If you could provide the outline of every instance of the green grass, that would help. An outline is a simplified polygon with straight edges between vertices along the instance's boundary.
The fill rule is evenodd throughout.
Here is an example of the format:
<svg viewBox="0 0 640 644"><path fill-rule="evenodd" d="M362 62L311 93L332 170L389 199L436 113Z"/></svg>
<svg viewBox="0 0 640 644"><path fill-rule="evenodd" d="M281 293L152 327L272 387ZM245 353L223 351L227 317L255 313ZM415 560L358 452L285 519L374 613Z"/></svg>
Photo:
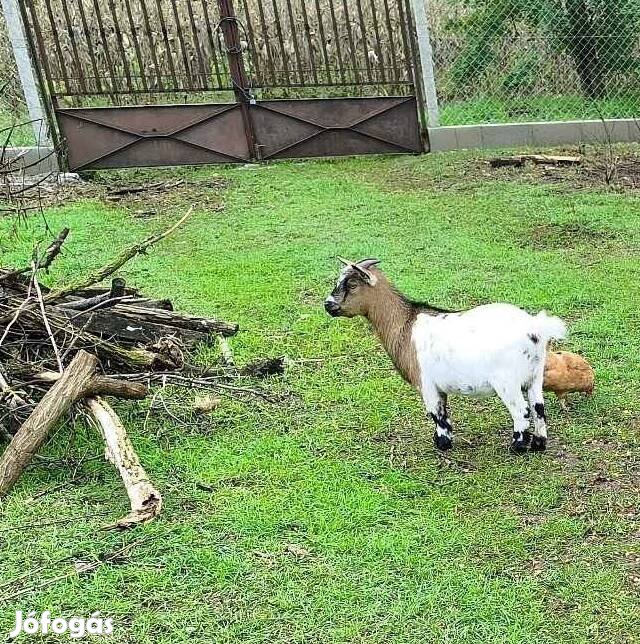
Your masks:
<svg viewBox="0 0 640 644"><path fill-rule="evenodd" d="M480 97L468 100L448 100L441 97L441 125L463 125L489 123L500 123L538 121L595 120L604 119L637 118L640 107L640 95L632 93L615 95L605 99L594 101L580 95L565 94L546 96L494 96Z"/></svg>
<svg viewBox="0 0 640 644"><path fill-rule="evenodd" d="M5 145L18 147L23 146L30 146L35 144L35 138L32 125L29 121L29 116L22 112L18 112L10 108L0 104L0 145Z"/></svg>
<svg viewBox="0 0 640 644"><path fill-rule="evenodd" d="M181 170L188 180L222 175L230 181L222 212L200 209L177 234L126 268L124 275L150 295L171 297L180 309L239 321L242 331L232 342L238 361L283 353L293 360L284 379L273 378L267 386L287 395L279 405L225 400L207 422L185 428L155 413L145 425L146 406L117 404L141 458L164 495L165 507L158 521L125 534L100 529L127 510L118 476L100 459L101 441L83 423L59 428L42 453L55 461L37 462L0 506L0 633L12 628L15 608L83 616L97 610L115 619L114 643L173 644L181 642L288 643L626 643L639 641L637 480L640 374L638 307L640 203L635 195L588 190L573 192L524 182L481 180L473 176L473 154L276 164L253 169ZM379 256L387 273L410 295L460 309L481 302L508 300L533 310L546 308L570 321L572 333L566 347L583 352L596 366L598 385L593 399L576 398L568 415L549 400L550 450L545 455L520 458L507 454L510 433L507 411L496 401L452 401L458 442L449 462L434 455L430 427L416 394L403 384L362 320L330 320L320 307L337 274L336 256ZM73 233L49 280L63 281L100 264L122 246L166 224L165 219L139 220L123 209L88 199L47 211L50 227L71 226ZM29 259L34 237L47 238L35 221L16 237L2 224L1 265ZM116 561L12 598L14 593L70 571L73 562L92 561L129 543L135 545ZM24 527L65 517L71 520L51 526ZM74 468L87 479L69 484ZM30 497L61 484L67 484L30 502ZM539 231L554 231L548 247ZM174 206L166 219L181 214Z"/></svg>

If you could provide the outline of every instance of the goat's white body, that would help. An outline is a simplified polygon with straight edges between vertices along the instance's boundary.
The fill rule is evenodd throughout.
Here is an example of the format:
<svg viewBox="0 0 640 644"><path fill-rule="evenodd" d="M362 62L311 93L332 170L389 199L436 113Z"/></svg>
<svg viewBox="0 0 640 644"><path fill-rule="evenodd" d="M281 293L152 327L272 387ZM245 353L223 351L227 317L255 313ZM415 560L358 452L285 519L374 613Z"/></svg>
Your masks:
<svg viewBox="0 0 640 644"><path fill-rule="evenodd" d="M496 388L511 383L520 390L528 388L543 370L547 345L551 337L563 337L565 328L562 322L543 313L533 316L514 306L507 304L492 304L475 308L465 312L439 315L419 314L414 325L412 336L423 381L427 380L443 393L482 397L497 394Z"/></svg>
<svg viewBox="0 0 640 644"><path fill-rule="evenodd" d="M551 338L563 338L567 329L562 321L543 312L533 316L514 306L506 304L492 304L475 308L465 312L434 315L423 312L417 316L412 332L412 338L420 371L420 389L426 407L436 422L436 443L440 448L450 447L452 427L445 400L448 394L459 394L475 397L498 395L510 411L514 423L513 448L522 451L528 448L530 440L528 432L533 411L534 435L531 449L545 449L547 433L542 388L547 347Z"/></svg>

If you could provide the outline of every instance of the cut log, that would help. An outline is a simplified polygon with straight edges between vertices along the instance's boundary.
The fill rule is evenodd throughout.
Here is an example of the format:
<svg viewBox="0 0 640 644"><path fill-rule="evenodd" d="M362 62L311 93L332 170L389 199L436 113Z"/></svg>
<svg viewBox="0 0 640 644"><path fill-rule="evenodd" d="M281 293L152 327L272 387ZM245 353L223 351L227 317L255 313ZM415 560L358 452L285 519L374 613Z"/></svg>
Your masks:
<svg viewBox="0 0 640 644"><path fill-rule="evenodd" d="M30 416L20 428L6 449L0 460L0 496L5 495L13 486L30 461L46 439L50 430L77 400L84 397L97 369L98 361L95 356L84 351L79 351L60 378L43 397Z"/></svg>
<svg viewBox="0 0 640 644"><path fill-rule="evenodd" d="M525 159L521 156L513 156L511 157L500 157L494 158L489 161L490 166L494 168L503 167L523 167L525 164Z"/></svg>
<svg viewBox="0 0 640 644"><path fill-rule="evenodd" d="M162 497L149 479L129 439L125 429L115 412L107 403L99 398L91 397L85 403L99 427L106 445L105 456L117 469L121 477L130 501L131 512L110 527L128 528L140 523L150 521L158 515L162 507Z"/></svg>
<svg viewBox="0 0 640 644"><path fill-rule="evenodd" d="M523 157L526 161L530 161L536 164L564 166L571 165L580 165L582 162L582 157L578 156L563 156L539 154L533 154L529 155L523 155Z"/></svg>
<svg viewBox="0 0 640 644"><path fill-rule="evenodd" d="M122 314L122 308L114 307L108 310L101 310L90 312L75 311L64 307L48 307L48 311L54 311L56 315L70 323L74 327L99 336L106 340L144 345L152 344L164 337L175 336L187 345L191 346L209 340L209 332L192 330L149 321L137 315ZM146 313L152 309L141 308L138 310Z"/></svg>
<svg viewBox="0 0 640 644"><path fill-rule="evenodd" d="M206 333L214 333L229 337L236 335L239 328L237 324L210 318L204 318L183 313L137 306L133 303L127 303L114 306L114 312L137 322L148 322Z"/></svg>

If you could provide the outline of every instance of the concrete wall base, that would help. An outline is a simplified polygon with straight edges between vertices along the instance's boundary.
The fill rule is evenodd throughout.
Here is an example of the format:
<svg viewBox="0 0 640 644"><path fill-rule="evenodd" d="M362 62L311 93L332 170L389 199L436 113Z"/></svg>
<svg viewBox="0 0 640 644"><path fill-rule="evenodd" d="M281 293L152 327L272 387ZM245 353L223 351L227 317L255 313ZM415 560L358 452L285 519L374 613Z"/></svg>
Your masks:
<svg viewBox="0 0 640 644"><path fill-rule="evenodd" d="M24 169L25 173L29 175L36 175L49 173L59 171L58 160L53 147L16 147L6 148L4 152L5 162L13 160L12 167L17 171Z"/></svg>
<svg viewBox="0 0 640 644"><path fill-rule="evenodd" d="M479 149L552 146L568 144L606 144L610 141L614 143L640 142L640 118L638 119L618 119L551 122L537 122L434 127L428 129L431 152L467 149Z"/></svg>

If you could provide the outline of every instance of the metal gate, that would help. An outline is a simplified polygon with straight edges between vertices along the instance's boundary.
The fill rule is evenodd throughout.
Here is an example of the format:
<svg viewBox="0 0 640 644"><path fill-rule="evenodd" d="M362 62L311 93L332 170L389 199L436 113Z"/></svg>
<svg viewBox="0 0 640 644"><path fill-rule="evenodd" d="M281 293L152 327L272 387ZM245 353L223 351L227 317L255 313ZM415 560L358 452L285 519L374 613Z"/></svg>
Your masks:
<svg viewBox="0 0 640 644"><path fill-rule="evenodd" d="M19 0L42 86L47 93L70 170L123 167L241 162L254 160L380 153L414 153L422 150L416 88L416 48L409 0L235 0L193 0Z"/></svg>

